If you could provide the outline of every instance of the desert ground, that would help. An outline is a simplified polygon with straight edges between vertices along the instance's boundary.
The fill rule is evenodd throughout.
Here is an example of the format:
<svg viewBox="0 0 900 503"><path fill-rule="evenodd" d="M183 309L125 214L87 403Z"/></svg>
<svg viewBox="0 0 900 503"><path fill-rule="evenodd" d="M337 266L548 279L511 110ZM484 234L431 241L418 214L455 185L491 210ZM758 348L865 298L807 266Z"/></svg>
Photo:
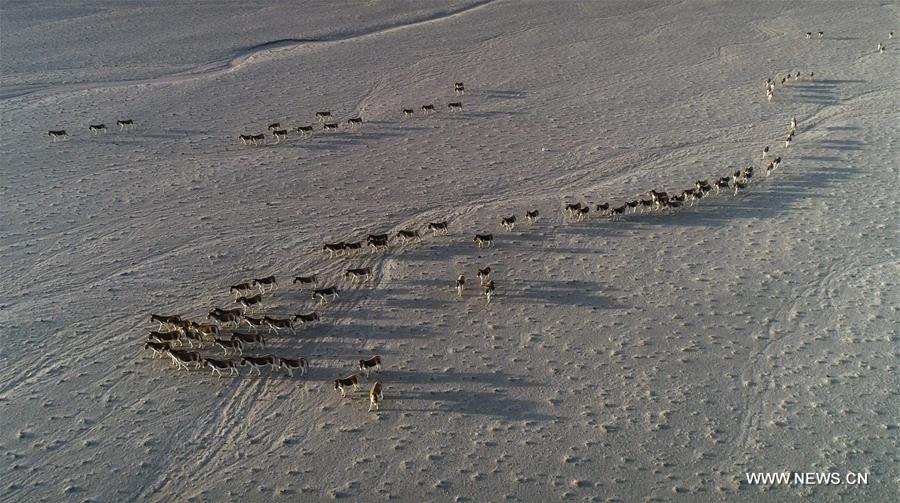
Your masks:
<svg viewBox="0 0 900 503"><path fill-rule="evenodd" d="M900 497L900 389L898 217L900 74L900 5L885 1L488 1L118 2L6 1L0 8L0 282L0 494L4 501L558 501L897 501ZM180 370L145 348L152 312L203 321L212 307L236 308L228 286L272 274L280 283L252 313L280 318L317 310L321 321L277 333L264 330L267 346L243 352L310 360L306 377L273 368L221 378L207 368ZM595 205L645 199L650 189L675 193L750 166L755 174L736 195L730 188L677 209L600 215ZM750 472L865 473L867 484L751 484ZM418 229L422 240L329 257L322 244ZM375 354L383 367L343 399L332 383ZM291 279L313 273L341 297L321 305ZM314 124L312 137L275 139L265 126L276 121L288 129ZM488 265L497 289L489 304L474 274ZM369 412L368 390L375 380L384 384L380 409ZM349 281L343 271L366 266L374 272L369 283ZM324 132L314 113L330 110L340 128ZM585 219L569 218L563 208L575 202L592 208ZM241 134L265 134L265 145L242 144ZM493 247L477 248L474 234L493 233ZM425 226L447 220L449 234L434 236ZM222 349L206 343L200 355L222 359ZM799 125L790 146L783 144L793 116ZM454 287L460 273L468 279L461 298ZM776 156L783 162L767 177L764 168ZM775 79L773 98L766 100L766 78ZM92 135L87 125L102 123L109 131ZM511 232L500 225L511 214L518 218ZM63 142L49 137L48 130L67 130ZM534 225L523 218L532 209L541 213Z"/></svg>

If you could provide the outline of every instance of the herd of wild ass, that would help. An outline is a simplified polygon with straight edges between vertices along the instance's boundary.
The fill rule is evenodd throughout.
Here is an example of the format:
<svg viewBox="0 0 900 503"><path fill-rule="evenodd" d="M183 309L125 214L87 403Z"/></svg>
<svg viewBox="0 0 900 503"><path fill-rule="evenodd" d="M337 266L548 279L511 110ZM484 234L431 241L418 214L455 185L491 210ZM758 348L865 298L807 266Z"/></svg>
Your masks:
<svg viewBox="0 0 900 503"><path fill-rule="evenodd" d="M296 370L303 377L309 372L310 362L303 356L280 356L259 353L266 348L266 338L286 332L294 333L299 326L320 322L322 316L315 310L281 318L261 314L265 297L277 290L280 285L274 276L249 280L229 287L236 307L211 309L203 321L192 321L177 315L150 315L151 321L159 325L146 336L145 348L151 350L154 356L168 357L176 368L185 370L207 368L216 376L240 376L239 368L249 366L251 375L262 376L262 369L284 369L291 378ZM607 201L591 203L580 201L563 204L563 222L582 222L594 215L612 220L626 218L628 213L669 213L696 204L705 198L717 196L723 191L735 194L749 186L760 164L731 171L709 179L696 181L687 189L676 191L650 190L639 197L616 204ZM322 250L328 257L351 256L366 249L372 252L387 251L391 245L407 245L422 241L422 232L430 232L433 237L450 235L450 221L429 222L425 229L402 229L393 234L369 234L361 241L323 243ZM381 369L381 356L376 355L353 362L353 372L333 380L334 388L346 396L348 390L358 390L363 377ZM320 286L318 274L308 273L293 278L292 284L309 290L318 307L340 298L337 286ZM491 303L497 287L492 276L492 267L477 269L477 276L486 303ZM346 268L343 277L354 283L366 284L376 276L371 267ZM382 382L373 382L369 392L369 411L376 410L383 399ZM769 160L770 150L766 145L761 154L765 177L782 165L780 156ZM314 114L324 130L337 130L340 123L333 122L331 111L321 111ZM493 247L495 240L494 233L474 233L473 241L478 248ZM516 214L500 217L499 225L508 232L513 232L519 220ZM240 134L241 143L257 145L265 142L265 134ZM268 126L277 143L288 135L288 130L276 122ZM536 225L541 215L539 209L530 209L524 216L528 226ZM467 284L465 274L458 274L455 285L456 294L462 298ZM784 145L787 149L797 130L797 120L792 117ZM103 134L108 131L104 123L89 126L90 134ZM53 141L69 139L65 130L49 131ZM122 132L134 127L133 120L118 120L117 125ZM314 128L310 125L292 129L304 137L311 135ZM345 120L348 128L360 128L363 119L356 117ZM774 79L766 79L766 88L769 101L774 90ZM433 103L420 106L421 113L430 114L436 112ZM465 85L458 81L453 88L457 96L465 94ZM452 111L462 109L462 102L450 102L447 108ZM416 112L412 109L402 109L403 115L408 118ZM790 77L785 77L781 84L786 85ZM800 79L799 71L793 79Z"/></svg>

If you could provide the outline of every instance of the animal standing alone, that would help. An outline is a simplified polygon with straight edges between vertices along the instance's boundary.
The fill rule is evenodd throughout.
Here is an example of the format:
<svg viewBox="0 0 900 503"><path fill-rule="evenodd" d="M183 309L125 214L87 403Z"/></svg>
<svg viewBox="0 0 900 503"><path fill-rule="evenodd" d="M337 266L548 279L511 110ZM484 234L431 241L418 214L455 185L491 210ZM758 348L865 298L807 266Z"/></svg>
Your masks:
<svg viewBox="0 0 900 503"><path fill-rule="evenodd" d="M369 413L373 410L379 410L379 403L383 400L382 385L380 381L374 383L369 393L370 399L370 405L368 411Z"/></svg>

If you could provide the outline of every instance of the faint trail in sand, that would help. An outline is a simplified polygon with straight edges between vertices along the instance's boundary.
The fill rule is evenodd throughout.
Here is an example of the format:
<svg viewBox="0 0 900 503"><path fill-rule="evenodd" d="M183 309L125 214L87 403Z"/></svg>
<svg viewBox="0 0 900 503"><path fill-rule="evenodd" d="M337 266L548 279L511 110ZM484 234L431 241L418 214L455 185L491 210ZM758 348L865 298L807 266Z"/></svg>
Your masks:
<svg viewBox="0 0 900 503"><path fill-rule="evenodd" d="M228 58L208 63L186 71L154 78L73 84L53 85L34 84L30 85L18 85L0 89L0 101L36 95L51 95L69 92L124 87L182 83L194 80L211 78L232 72L253 63L266 61L294 54L298 50L328 47L337 43L352 42L451 19L485 7L499 0L482 0L473 4L446 11L437 12L419 19L402 23L378 26L362 32L338 32L323 37L313 38L282 39L264 42L238 50L236 54Z"/></svg>

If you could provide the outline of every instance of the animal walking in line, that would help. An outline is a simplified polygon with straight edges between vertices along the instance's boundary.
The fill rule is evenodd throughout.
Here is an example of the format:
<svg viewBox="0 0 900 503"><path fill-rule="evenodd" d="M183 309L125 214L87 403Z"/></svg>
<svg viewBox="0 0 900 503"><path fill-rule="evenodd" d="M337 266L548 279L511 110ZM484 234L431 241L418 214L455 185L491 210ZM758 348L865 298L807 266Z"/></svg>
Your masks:
<svg viewBox="0 0 900 503"><path fill-rule="evenodd" d="M371 280L373 276L371 270L372 269L368 267L363 268L347 269L345 273L345 278L350 278L353 280L362 280L363 282L367 282Z"/></svg>
<svg viewBox="0 0 900 503"><path fill-rule="evenodd" d="M369 413L373 410L379 410L379 403L383 401L382 386L381 381L374 383L369 393L370 401L370 405L368 411Z"/></svg>
<svg viewBox="0 0 900 503"><path fill-rule="evenodd" d="M436 111L434 105L432 104L428 104L426 105L422 105L420 110L424 113L432 113Z"/></svg>
<svg viewBox="0 0 900 503"><path fill-rule="evenodd" d="M307 125L309 126L298 126L296 129L297 132L300 133L301 137L308 137L312 135L313 131L313 126L311 125Z"/></svg>
<svg viewBox="0 0 900 503"><path fill-rule="evenodd" d="M227 356L229 349L234 350L237 354L242 355L243 345L241 341L236 339L222 339L216 338L214 342L218 346L222 348L225 356Z"/></svg>
<svg viewBox="0 0 900 503"><path fill-rule="evenodd" d="M242 144L247 145L247 144L258 145L265 142L265 136L262 134L255 134L245 135L243 134L239 136Z"/></svg>
<svg viewBox="0 0 900 503"><path fill-rule="evenodd" d="M405 118L412 117L414 113L414 110L412 109L402 109L402 111L404 115Z"/></svg>
<svg viewBox="0 0 900 503"><path fill-rule="evenodd" d="M456 283L456 287L457 293L459 297L462 297L465 286L465 276L461 274L457 277Z"/></svg>
<svg viewBox="0 0 900 503"><path fill-rule="evenodd" d="M220 332L218 326L213 324L203 324L191 321L186 321L183 325L186 331L194 333L202 337L205 336L217 336Z"/></svg>
<svg viewBox="0 0 900 503"><path fill-rule="evenodd" d="M313 274L308 276L296 276L293 280L293 284L301 283L300 289L302 290L304 285L312 285L314 288L317 284L317 274Z"/></svg>
<svg viewBox="0 0 900 503"><path fill-rule="evenodd" d="M343 253L345 249L345 242L339 242L337 243L325 243L323 246L323 251L328 253L330 258L336 254L340 254L339 255Z"/></svg>
<svg viewBox="0 0 900 503"><path fill-rule="evenodd" d="M785 140L785 148L788 148L790 145L793 137L793 133L792 133L788 135Z"/></svg>
<svg viewBox="0 0 900 503"><path fill-rule="evenodd" d="M49 130L48 135L52 141L56 142L57 141L68 140L69 136L65 130Z"/></svg>
<svg viewBox="0 0 900 503"><path fill-rule="evenodd" d="M515 227L516 219L515 215L511 215L513 216L503 218L501 222L502 226L508 231L512 231Z"/></svg>
<svg viewBox="0 0 900 503"><path fill-rule="evenodd" d="M441 222L430 222L427 229L433 232L433 236L437 236L438 232L443 235L447 235L449 231L448 226L448 222L445 221Z"/></svg>
<svg viewBox="0 0 900 503"><path fill-rule="evenodd" d="M361 126L363 121L361 117L357 117L355 118L351 118L347 119L347 123L348 127L355 128Z"/></svg>
<svg viewBox="0 0 900 503"><path fill-rule="evenodd" d="M194 367L198 369L202 367L202 359L199 353L185 350L176 350L172 349L167 352L171 359L173 364L178 368L184 368L185 370L189 370L188 365L194 365Z"/></svg>
<svg viewBox="0 0 900 503"><path fill-rule="evenodd" d="M305 314L295 314L292 319L295 323L299 322L302 324L311 323L315 321L319 321L320 317L317 312L313 311L313 312Z"/></svg>
<svg viewBox="0 0 900 503"><path fill-rule="evenodd" d="M154 358L165 355L167 351L171 349L171 347L168 343L152 340L147 340L145 343L145 349L151 349Z"/></svg>
<svg viewBox="0 0 900 503"><path fill-rule="evenodd" d="M377 371L381 370L381 357L376 355L368 359L362 360L358 360L358 370L365 374L366 378L370 377L369 376L370 369L373 369Z"/></svg>
<svg viewBox="0 0 900 503"><path fill-rule="evenodd" d="M360 250L362 247L362 243L360 242L344 242L344 247L348 252L352 252Z"/></svg>
<svg viewBox="0 0 900 503"><path fill-rule="evenodd" d="M178 315L169 315L171 316L151 314L150 317L151 321L155 321L159 323L159 328L160 332L166 326L173 328L178 325L184 320Z"/></svg>
<svg viewBox="0 0 900 503"><path fill-rule="evenodd" d="M240 332L234 331L231 336L232 340L239 340L242 346L247 346L251 344L257 345L263 348L265 347L265 339L263 335L258 333L256 334L251 334Z"/></svg>
<svg viewBox="0 0 900 503"><path fill-rule="evenodd" d="M217 322L221 325L228 324L233 324L236 326L241 322L243 315L241 309L227 310L222 310L218 308L215 308L207 314L207 319L213 320Z"/></svg>
<svg viewBox="0 0 900 503"><path fill-rule="evenodd" d="M102 133L106 133L107 131L105 124L99 124L95 125L91 124L93 125L89 125L89 130L92 135L96 135Z"/></svg>
<svg viewBox="0 0 900 503"><path fill-rule="evenodd" d="M290 329L293 333L294 328L292 319L280 319L267 316L264 316L263 321L271 330L277 332L282 329Z"/></svg>
<svg viewBox="0 0 900 503"><path fill-rule="evenodd" d="M260 294L248 297L246 296L239 297L236 301L236 303L241 304L245 309L249 309L251 307L262 307L262 295Z"/></svg>
<svg viewBox="0 0 900 503"><path fill-rule="evenodd" d="M203 360L204 367L205 365L212 369L212 373L216 374L220 377L223 377L222 372L224 370L229 370L229 376L236 375L240 375L234 361L228 360L222 360L207 358Z"/></svg>
<svg viewBox="0 0 900 503"><path fill-rule="evenodd" d="M535 224L538 220L539 216L539 211L537 210L533 210L535 211L527 211L526 214L526 218L527 222L531 225Z"/></svg>
<svg viewBox="0 0 900 503"><path fill-rule="evenodd" d="M771 102L773 98L774 93L773 92L770 88L768 91L767 89L766 95L767 101Z"/></svg>
<svg viewBox="0 0 900 503"><path fill-rule="evenodd" d="M299 368L301 377L305 376L309 367L307 359L302 357L295 359L279 358L279 368L286 368L290 377L293 377L293 371Z"/></svg>
<svg viewBox="0 0 900 503"><path fill-rule="evenodd" d="M250 293L254 289L254 285L250 281L246 281L229 287L229 291L237 297Z"/></svg>
<svg viewBox="0 0 900 503"><path fill-rule="evenodd" d="M463 82L456 82L454 87L456 95L460 96L465 94L465 87Z"/></svg>
<svg viewBox="0 0 900 503"><path fill-rule="evenodd" d="M339 298L338 290L334 287L328 287L330 288L317 289L313 290L312 295L313 299L318 299L319 304L327 304L329 296L333 300Z"/></svg>
<svg viewBox="0 0 900 503"><path fill-rule="evenodd" d="M258 330L266 326L264 318L257 318L246 315L242 315L240 324L246 323L249 328Z"/></svg>
<svg viewBox="0 0 900 503"><path fill-rule="evenodd" d="M762 159L765 160L768 156L770 149L769 145L765 146L762 152Z"/></svg>
<svg viewBox="0 0 900 503"><path fill-rule="evenodd" d="M824 32L823 31L819 31L818 34L818 38L823 38L824 34Z"/></svg>
<svg viewBox="0 0 900 503"><path fill-rule="evenodd" d="M120 129L121 130L125 130L132 129L136 126L135 125L133 120L129 119L130 120L117 120L117 125Z"/></svg>
<svg viewBox="0 0 900 503"><path fill-rule="evenodd" d="M491 267L486 267L478 270L477 276L478 280L479 278L480 286L484 286L484 281L490 276L491 272L492 272Z"/></svg>
<svg viewBox="0 0 900 503"><path fill-rule="evenodd" d="M792 134L796 131L797 127L797 121L795 116L792 116L790 124L790 133Z"/></svg>
<svg viewBox="0 0 900 503"><path fill-rule="evenodd" d="M476 234L473 240L477 245L479 247L477 248L490 247L493 245L493 234Z"/></svg>
<svg viewBox="0 0 900 503"><path fill-rule="evenodd" d="M406 243L413 241L418 241L421 239L418 231L412 230L401 230L397 232L396 236L401 242Z"/></svg>
<svg viewBox="0 0 900 503"><path fill-rule="evenodd" d="M462 110L463 106L461 102L450 102L452 103L448 103L448 109L451 111L455 111Z"/></svg>
<svg viewBox="0 0 900 503"><path fill-rule="evenodd" d="M597 204L595 210L599 213L605 213L609 210L610 206L609 203L604 203L600 204Z"/></svg>
<svg viewBox="0 0 900 503"><path fill-rule="evenodd" d="M573 219L582 208L582 203L569 203L571 204L566 204L564 210L567 216Z"/></svg>
<svg viewBox="0 0 900 503"><path fill-rule="evenodd" d="M268 125L267 129L270 131L273 131L281 129L281 126L280 122L276 122Z"/></svg>
<svg viewBox="0 0 900 503"><path fill-rule="evenodd" d="M806 32L806 39L811 39L812 35L812 32Z"/></svg>
<svg viewBox="0 0 900 503"><path fill-rule="evenodd" d="M576 213L576 218L578 221L582 221L586 218L587 218L589 211L589 206L583 206L583 207L579 209Z"/></svg>
<svg viewBox="0 0 900 503"><path fill-rule="evenodd" d="M276 141L276 143L280 143L281 138L282 139L286 139L288 132L286 129L280 129L276 130L272 131L274 137Z"/></svg>
<svg viewBox="0 0 900 503"><path fill-rule="evenodd" d="M323 126L323 130L338 130L339 125L337 124L339 123L324 123Z"/></svg>
<svg viewBox="0 0 900 503"><path fill-rule="evenodd" d="M249 365L252 367L251 374L254 369L260 377L261 375L261 368L266 367L275 368L279 363L277 358L271 355L265 355L263 356L242 356L240 365L243 366Z"/></svg>
<svg viewBox="0 0 900 503"><path fill-rule="evenodd" d="M349 376L344 378L336 379L334 382L334 390L340 390L342 398L346 396L346 390L352 387L354 390L358 390L359 382L358 376L356 374L352 374Z"/></svg>
<svg viewBox="0 0 900 503"><path fill-rule="evenodd" d="M269 276L269 277L253 279L251 282L252 285L259 289L259 293L265 293L273 291L277 289L278 285L275 276Z"/></svg>
<svg viewBox="0 0 900 503"><path fill-rule="evenodd" d="M320 122L324 122L332 117L332 115L330 111L320 111L315 113L315 118Z"/></svg>
<svg viewBox="0 0 900 503"><path fill-rule="evenodd" d="M189 328L189 324L181 327L179 331L181 334L188 342L189 347L192 349L195 347L194 344L196 341L196 347L201 348L204 343L204 333L202 332L193 330Z"/></svg>
<svg viewBox="0 0 900 503"><path fill-rule="evenodd" d="M484 294L488 303L490 303L494 294L495 290L495 284L493 280L489 280L484 286Z"/></svg>
<svg viewBox="0 0 900 503"><path fill-rule="evenodd" d="M382 236L374 237L370 235L367 239L367 246L371 248L374 251L383 250L387 250L389 246L387 235Z"/></svg>

